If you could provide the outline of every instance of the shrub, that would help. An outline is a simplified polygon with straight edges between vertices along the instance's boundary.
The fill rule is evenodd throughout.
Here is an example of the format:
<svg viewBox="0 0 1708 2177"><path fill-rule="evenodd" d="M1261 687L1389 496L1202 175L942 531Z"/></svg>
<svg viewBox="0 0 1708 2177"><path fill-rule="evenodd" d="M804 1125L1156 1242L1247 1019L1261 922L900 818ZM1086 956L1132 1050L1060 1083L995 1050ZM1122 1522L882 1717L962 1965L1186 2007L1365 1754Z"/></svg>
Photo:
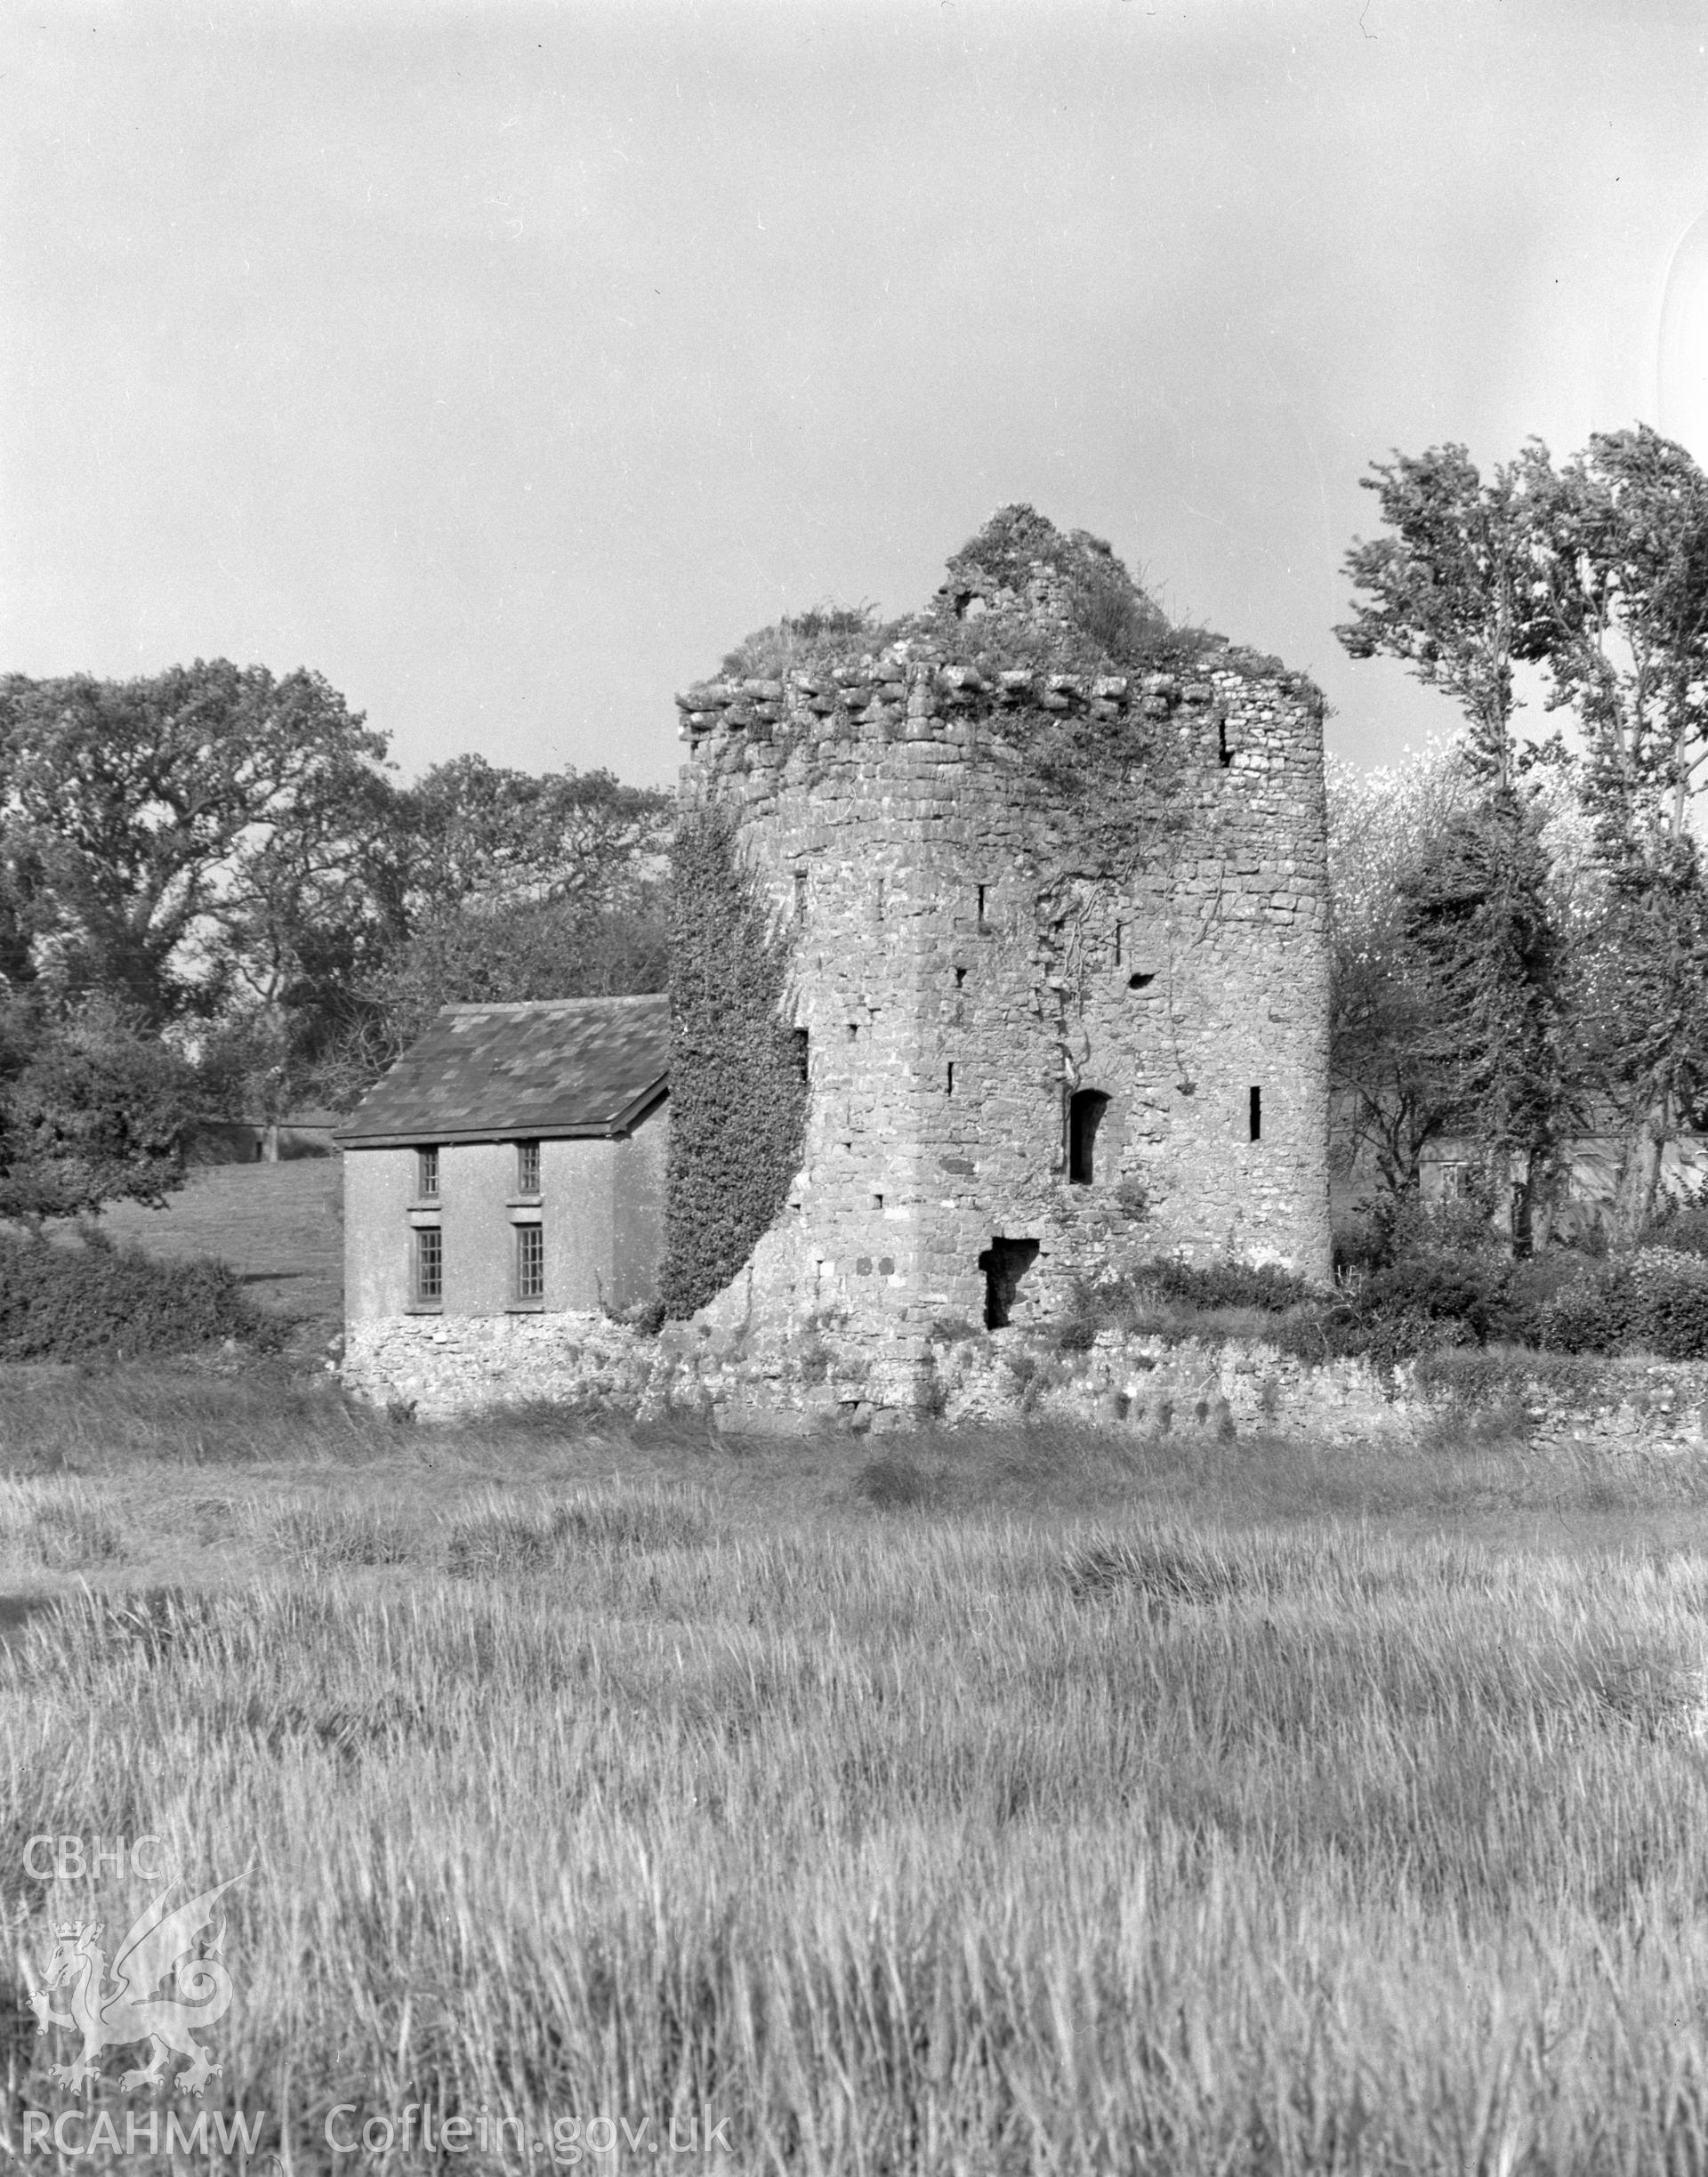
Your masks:
<svg viewBox="0 0 1708 2177"><path fill-rule="evenodd" d="M1149 1189L1147 1181L1141 1175L1132 1174L1121 1179L1113 1190L1113 1199L1121 1213L1134 1222L1143 1222L1149 1213Z"/></svg>
<svg viewBox="0 0 1708 2177"><path fill-rule="evenodd" d="M1639 1332L1644 1344L1666 1359L1708 1358L1708 1261L1699 1253L1650 1248L1640 1251L1630 1262L1626 1272L1634 1297Z"/></svg>
<svg viewBox="0 0 1708 2177"><path fill-rule="evenodd" d="M607 1558L695 1546L707 1540L711 1526L709 1510L701 1497L680 1491L645 1488L621 1489L608 1496L586 1492L554 1504L512 1504L495 1501L454 1523L447 1540L447 1568L454 1576L473 1577L562 1568L591 1556Z"/></svg>
<svg viewBox="0 0 1708 2177"><path fill-rule="evenodd" d="M721 671L729 677L774 680L791 670L808 670L855 661L888 647L910 625L905 620L885 623L869 602L849 608L826 602L749 634L722 658Z"/></svg>
<svg viewBox="0 0 1708 2177"><path fill-rule="evenodd" d="M1350 1278L1365 1278L1382 1264L1388 1253L1386 1237L1381 1223L1365 1204L1355 1212L1335 1216L1332 1234L1333 1269L1337 1281Z"/></svg>
<svg viewBox="0 0 1708 2177"><path fill-rule="evenodd" d="M1130 1589L1152 1610L1180 1605L1209 1605L1237 1594L1251 1584L1249 1572L1214 1536L1156 1534L1125 1539L1092 1542L1070 1552L1067 1565L1068 1582L1076 1598L1114 1597Z"/></svg>
<svg viewBox="0 0 1708 2177"><path fill-rule="evenodd" d="M1708 1205L1689 1202L1671 1204L1650 1221L1639 1244L1640 1248L1658 1247L1672 1253L1708 1258Z"/></svg>
<svg viewBox="0 0 1708 2177"><path fill-rule="evenodd" d="M1708 1260L1697 1254L1649 1247L1588 1270L1541 1312L1540 1332L1544 1343L1567 1353L1616 1354L1648 1351L1668 1359L1708 1359Z"/></svg>
<svg viewBox="0 0 1708 2177"><path fill-rule="evenodd" d="M1253 1266L1229 1261L1201 1267L1172 1258L1162 1258L1130 1271L1121 1283L1130 1295L1161 1298L1204 1308L1252 1308L1277 1314L1309 1298L1310 1289L1303 1279L1275 1264Z"/></svg>
<svg viewBox="0 0 1708 2177"><path fill-rule="evenodd" d="M369 1504L342 1504L311 1499L260 1508L254 1520L262 1538L291 1560L310 1570L336 1567L396 1565L407 1561L411 1552L409 1529L403 1518Z"/></svg>
<svg viewBox="0 0 1708 2177"><path fill-rule="evenodd" d="M263 1314L251 1303L236 1272L214 1261L161 1262L134 1246L116 1249L99 1234L82 1245L57 1245L39 1239L0 1240L0 1359L12 1361L132 1358L185 1352L229 1337L259 1347L278 1346L288 1333L289 1324Z"/></svg>
<svg viewBox="0 0 1708 2177"><path fill-rule="evenodd" d="M1373 1273L1361 1289L1359 1312L1367 1319L1412 1318L1426 1323L1459 1323L1479 1344L1510 1328L1511 1265L1491 1251L1474 1254L1445 1247L1427 1247L1410 1253Z"/></svg>
<svg viewBox="0 0 1708 2177"><path fill-rule="evenodd" d="M942 1494L940 1483L906 1456L881 1455L867 1461L855 1479L855 1493L880 1511L900 1511L927 1506L936 1502Z"/></svg>
<svg viewBox="0 0 1708 2177"><path fill-rule="evenodd" d="M1321 1359L1330 1349L1320 1326L1327 1314L1303 1280L1275 1265L1253 1266L1229 1262L1202 1267L1164 1257L1097 1284L1082 1282L1075 1287L1067 1315L1054 1326L1054 1343L1058 1353L1087 1351L1103 1330L1142 1331L1164 1336L1260 1337L1279 1340L1304 1358ZM1294 1317L1308 1317L1310 1329L1302 1344L1292 1344L1283 1334Z"/></svg>

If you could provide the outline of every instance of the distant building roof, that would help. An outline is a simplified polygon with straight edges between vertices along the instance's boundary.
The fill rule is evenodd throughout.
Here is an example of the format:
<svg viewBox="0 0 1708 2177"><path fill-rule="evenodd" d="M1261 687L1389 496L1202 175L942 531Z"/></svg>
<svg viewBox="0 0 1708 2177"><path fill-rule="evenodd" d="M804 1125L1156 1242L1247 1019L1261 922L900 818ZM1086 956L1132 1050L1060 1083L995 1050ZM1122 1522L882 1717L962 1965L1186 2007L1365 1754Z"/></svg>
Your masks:
<svg viewBox="0 0 1708 2177"><path fill-rule="evenodd" d="M657 1100L666 1087L668 1066L668 999L661 996L447 1006L343 1123L336 1138L343 1147L378 1147L515 1138L607 1137L624 1132Z"/></svg>

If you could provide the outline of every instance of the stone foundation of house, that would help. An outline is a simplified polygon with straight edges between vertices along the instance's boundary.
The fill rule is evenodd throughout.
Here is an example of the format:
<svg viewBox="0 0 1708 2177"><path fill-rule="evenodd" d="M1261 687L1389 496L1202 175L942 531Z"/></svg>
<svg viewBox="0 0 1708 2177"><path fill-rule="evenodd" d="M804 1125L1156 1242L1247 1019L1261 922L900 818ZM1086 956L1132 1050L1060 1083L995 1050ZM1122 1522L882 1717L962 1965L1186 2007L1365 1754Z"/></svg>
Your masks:
<svg viewBox="0 0 1708 2177"><path fill-rule="evenodd" d="M588 1315L399 1319L351 1326L342 1379L351 1394L422 1419L455 1418L529 1402L647 1420L699 1415L729 1434L794 1434L838 1428L882 1431L935 1423L1028 1421L1089 1423L1152 1434L1198 1431L1218 1437L1308 1436L1318 1441L1413 1440L1442 1423L1452 1392L1421 1386L1416 1370L1402 1363L1389 1382L1362 1359L1309 1364L1258 1342L1169 1340L1138 1333L1100 1332L1089 1350L1066 1352L1020 1329L969 1335L934 1346L925 1364L885 1370L839 1339L834 1325L808 1324L785 1338L672 1324L656 1337ZM1513 1371L1503 1394L1510 1417L1536 1444L1571 1442L1688 1455L1708 1452L1708 1364L1608 1359L1561 1365L1541 1359L1534 1376Z"/></svg>

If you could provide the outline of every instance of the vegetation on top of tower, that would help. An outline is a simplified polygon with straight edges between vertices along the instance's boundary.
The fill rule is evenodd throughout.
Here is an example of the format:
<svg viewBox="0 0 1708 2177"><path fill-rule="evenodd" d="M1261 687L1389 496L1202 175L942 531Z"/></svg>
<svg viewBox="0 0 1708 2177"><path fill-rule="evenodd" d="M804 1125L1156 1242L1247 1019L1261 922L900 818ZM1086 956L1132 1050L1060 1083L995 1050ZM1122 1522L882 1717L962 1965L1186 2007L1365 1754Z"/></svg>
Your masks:
<svg viewBox="0 0 1708 2177"><path fill-rule="evenodd" d="M925 610L886 623L870 602L848 607L826 602L751 633L721 660L721 673L734 678L780 679L793 671L809 674L865 660L967 665L989 672L1020 669L1083 674L1200 672L1211 666L1274 676L1285 671L1277 660L1230 647L1225 638L1200 626L1174 625L1105 542L1081 529L1064 533L1027 504L1003 506L947 562L946 579Z"/></svg>
<svg viewBox="0 0 1708 2177"><path fill-rule="evenodd" d="M1079 529L1064 534L1027 504L1002 507L950 560L928 624L932 647L942 645L959 662L1080 673L1190 671L1200 667L1210 653L1229 654L1226 639L1201 627L1174 625L1105 541Z"/></svg>
<svg viewBox="0 0 1708 2177"><path fill-rule="evenodd" d="M734 678L779 678L790 669L810 670L813 666L851 660L884 650L913 623L905 619L884 624L874 605L842 606L827 601L750 633L722 658L721 671Z"/></svg>

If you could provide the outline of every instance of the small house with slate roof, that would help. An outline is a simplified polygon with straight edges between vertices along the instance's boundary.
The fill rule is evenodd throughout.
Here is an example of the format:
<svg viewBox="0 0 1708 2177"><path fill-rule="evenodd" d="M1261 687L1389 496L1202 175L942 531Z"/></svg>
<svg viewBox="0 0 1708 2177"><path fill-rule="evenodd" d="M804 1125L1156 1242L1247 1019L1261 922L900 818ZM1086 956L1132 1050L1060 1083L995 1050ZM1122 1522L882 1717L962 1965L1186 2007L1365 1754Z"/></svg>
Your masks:
<svg viewBox="0 0 1708 2177"><path fill-rule="evenodd" d="M488 1317L520 1313L626 1311L655 1298L663 1249L669 1027L664 996L448 1006L363 1101L336 1137L345 1153L346 1317L353 1324L411 1315Z"/></svg>

